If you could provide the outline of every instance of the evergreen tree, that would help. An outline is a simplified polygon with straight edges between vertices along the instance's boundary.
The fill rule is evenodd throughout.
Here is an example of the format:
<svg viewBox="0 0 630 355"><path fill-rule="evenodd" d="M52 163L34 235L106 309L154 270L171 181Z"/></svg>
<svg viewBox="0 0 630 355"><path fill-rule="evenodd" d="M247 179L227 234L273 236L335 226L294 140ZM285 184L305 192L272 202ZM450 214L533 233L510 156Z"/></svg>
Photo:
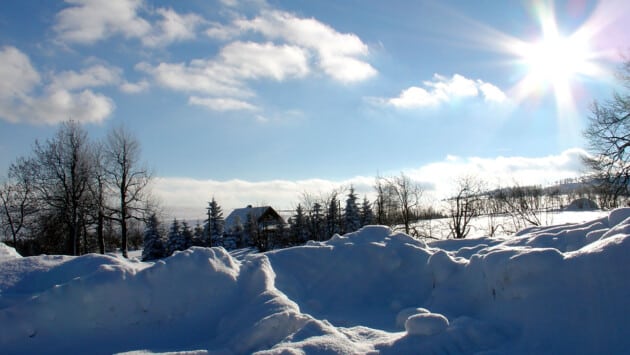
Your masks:
<svg viewBox="0 0 630 355"><path fill-rule="evenodd" d="M194 245L193 244L193 234L187 222L183 220L182 225L181 236L183 241L184 249L184 250L189 248Z"/></svg>
<svg viewBox="0 0 630 355"><path fill-rule="evenodd" d="M318 241L323 240L324 228L325 224L321 203L315 202L312 207L312 212L311 210L309 221L310 219L310 234L312 239Z"/></svg>
<svg viewBox="0 0 630 355"><path fill-rule="evenodd" d="M176 251L180 251L185 250L185 243L182 237L180 225L177 219L174 219L172 223L169 231L167 237L167 245L168 255L172 255Z"/></svg>
<svg viewBox="0 0 630 355"><path fill-rule="evenodd" d="M364 196L363 202L361 206L360 212L360 216L361 226L364 226L369 225L374 223L374 215L370 201L365 197Z"/></svg>
<svg viewBox="0 0 630 355"><path fill-rule="evenodd" d="M339 207L339 203L337 199L336 194L333 194L330 200L327 212L326 218L327 230L327 234L326 239L330 238L332 235L340 233L341 229L340 228Z"/></svg>
<svg viewBox="0 0 630 355"><path fill-rule="evenodd" d="M295 215L290 219L291 244L295 245L299 245L304 243L308 240L307 225L307 221L301 204L298 204Z"/></svg>
<svg viewBox="0 0 630 355"><path fill-rule="evenodd" d="M144 239L142 257L142 261L148 261L157 259L162 258L166 255L166 251L163 239L160 235L158 228L159 223L155 214L152 214L147 221L144 233Z"/></svg>
<svg viewBox="0 0 630 355"><path fill-rule="evenodd" d="M356 202L357 198L356 194L354 193L354 189L351 185L349 193L347 197L345 210L344 217L344 232L347 233L353 232L357 230L361 227L361 223L359 215L359 210Z"/></svg>
<svg viewBox="0 0 630 355"><path fill-rule="evenodd" d="M198 222L197 222L194 229L193 230L193 236L192 245L195 246L205 246L204 237L204 230L200 223Z"/></svg>
<svg viewBox="0 0 630 355"><path fill-rule="evenodd" d="M211 247L220 242L223 236L224 232L224 220L221 208L213 197L207 209L207 213L208 217L206 227L207 245Z"/></svg>

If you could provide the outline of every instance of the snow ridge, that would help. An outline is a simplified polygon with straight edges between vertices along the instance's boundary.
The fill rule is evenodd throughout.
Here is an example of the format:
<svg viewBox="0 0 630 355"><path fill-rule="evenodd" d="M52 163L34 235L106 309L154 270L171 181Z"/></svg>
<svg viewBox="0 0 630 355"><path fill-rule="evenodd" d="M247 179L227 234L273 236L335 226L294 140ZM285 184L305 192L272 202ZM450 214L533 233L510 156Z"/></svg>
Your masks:
<svg viewBox="0 0 630 355"><path fill-rule="evenodd" d="M617 209L606 217L584 223L526 229L511 237L437 241L425 243L382 226L367 226L356 232L299 247L248 255L241 262L221 248L192 248L156 262L135 262L109 255L15 257L0 258L0 347L4 353L112 353L134 351L141 353L188 351L192 353L234 354L371 353L394 354L419 353L621 353L630 346L626 315L630 314L630 284L626 283L630 262L630 209Z"/></svg>

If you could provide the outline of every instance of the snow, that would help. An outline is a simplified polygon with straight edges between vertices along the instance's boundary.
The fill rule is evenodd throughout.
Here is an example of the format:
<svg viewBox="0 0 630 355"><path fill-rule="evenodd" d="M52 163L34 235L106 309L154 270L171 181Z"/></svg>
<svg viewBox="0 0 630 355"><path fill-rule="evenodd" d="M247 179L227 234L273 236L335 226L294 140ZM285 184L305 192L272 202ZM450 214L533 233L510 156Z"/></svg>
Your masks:
<svg viewBox="0 0 630 355"><path fill-rule="evenodd" d="M21 255L13 248L5 244L0 242L0 262L6 260L21 258Z"/></svg>
<svg viewBox="0 0 630 355"><path fill-rule="evenodd" d="M630 312L630 284L626 281L630 266L630 209L619 209L580 223L531 228L510 236L424 242L380 226L369 226L350 234L334 236L328 241L264 253L236 252L230 254L221 248L192 248L156 262L127 260L117 255L53 256L19 257L15 251L0 243L0 348L3 354L32 353L122 353L139 354L177 352L183 354L341 354L371 353L392 354L427 353L624 353L630 345L630 328L626 317Z"/></svg>

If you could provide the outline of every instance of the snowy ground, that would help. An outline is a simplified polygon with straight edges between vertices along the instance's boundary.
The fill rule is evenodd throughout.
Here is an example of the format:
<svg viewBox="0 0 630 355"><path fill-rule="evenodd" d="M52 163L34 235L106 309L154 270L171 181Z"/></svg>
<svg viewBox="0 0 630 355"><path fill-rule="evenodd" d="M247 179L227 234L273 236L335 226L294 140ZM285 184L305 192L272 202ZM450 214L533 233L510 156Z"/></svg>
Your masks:
<svg viewBox="0 0 630 355"><path fill-rule="evenodd" d="M112 255L18 257L10 248L0 244L0 351L4 354L33 353L148 353L182 351L195 354L339 354L373 353L390 354L445 353L527 354L534 353L626 353L630 345L630 284L627 280L630 269L630 209L620 209L585 223L530 229L509 237L435 241L427 244L383 227L367 227L356 233L333 237L330 241L260 254L243 255L242 261L219 248L194 248L153 264L131 261Z"/></svg>

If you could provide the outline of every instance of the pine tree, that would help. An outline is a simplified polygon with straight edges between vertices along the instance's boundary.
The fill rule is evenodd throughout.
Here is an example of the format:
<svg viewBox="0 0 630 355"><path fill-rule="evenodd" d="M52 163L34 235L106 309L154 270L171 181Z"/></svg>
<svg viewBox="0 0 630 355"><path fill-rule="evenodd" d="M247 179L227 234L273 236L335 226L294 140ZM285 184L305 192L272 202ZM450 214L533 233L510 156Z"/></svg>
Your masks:
<svg viewBox="0 0 630 355"><path fill-rule="evenodd" d="M359 211L356 203L357 197L354 191L354 189L351 185L349 193L347 196L345 211L344 216L344 232L347 233L353 232L357 230L361 227L361 223L359 215Z"/></svg>
<svg viewBox="0 0 630 355"><path fill-rule="evenodd" d="M360 212L360 216L361 226L364 226L369 225L374 223L374 215L370 201L365 197L364 196L363 202L361 206Z"/></svg>
<svg viewBox="0 0 630 355"><path fill-rule="evenodd" d="M329 203L326 217L327 231L327 239L331 237L332 235L340 233L340 228L339 207L339 203L336 197L336 194L333 194Z"/></svg>
<svg viewBox="0 0 630 355"><path fill-rule="evenodd" d="M193 231L193 236L192 245L195 246L205 246L204 238L203 233L204 235L204 230L198 220Z"/></svg>
<svg viewBox="0 0 630 355"><path fill-rule="evenodd" d="M148 261L162 258L166 255L166 251L163 239L161 237L158 229L159 223L155 214L152 214L146 224L144 235L144 239L142 257L142 261Z"/></svg>
<svg viewBox="0 0 630 355"><path fill-rule="evenodd" d="M187 222L183 220L182 225L181 235L183 242L184 247L183 251L193 246L193 234Z"/></svg>
<svg viewBox="0 0 630 355"><path fill-rule="evenodd" d="M224 220L221 208L213 197L207 209L207 213L208 217L206 227L206 231L207 243L209 247L213 247L216 243L220 243L222 237L224 233Z"/></svg>
<svg viewBox="0 0 630 355"><path fill-rule="evenodd" d="M307 221L301 204L298 204L295 215L291 219L290 229L291 235L291 244L295 245L299 245L304 243L308 240L307 225Z"/></svg>
<svg viewBox="0 0 630 355"><path fill-rule="evenodd" d="M322 213L322 208L321 203L315 202L312 207L312 212L311 210L309 221L310 219L310 230L311 238L317 241L321 241L323 239L325 220L324 222L324 217Z"/></svg>
<svg viewBox="0 0 630 355"><path fill-rule="evenodd" d="M167 245L168 255L172 255L176 251L180 251L185 250L185 243L182 237L180 225L177 219L174 219L169 230L167 238Z"/></svg>

